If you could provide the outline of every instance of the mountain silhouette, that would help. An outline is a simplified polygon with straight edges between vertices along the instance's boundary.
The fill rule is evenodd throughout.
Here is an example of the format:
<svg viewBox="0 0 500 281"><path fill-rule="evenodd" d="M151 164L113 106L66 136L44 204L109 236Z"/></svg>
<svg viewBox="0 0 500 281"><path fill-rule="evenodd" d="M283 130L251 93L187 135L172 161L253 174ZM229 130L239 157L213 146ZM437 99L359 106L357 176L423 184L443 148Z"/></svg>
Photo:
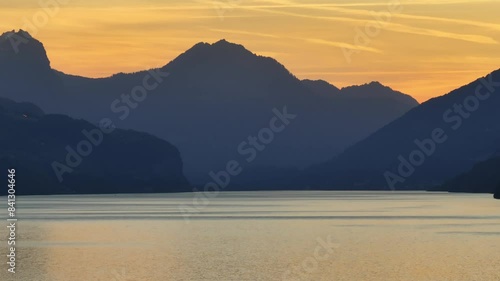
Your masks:
<svg viewBox="0 0 500 281"><path fill-rule="evenodd" d="M63 96L64 90L62 86L62 82L55 72L51 69L50 62L42 43L30 36L27 32L21 30L17 32L13 31L3 33L0 37L0 84L2 85L1 96L16 101L32 102L40 106L50 108L51 104L54 107L61 107L59 101Z"/></svg>
<svg viewBox="0 0 500 281"><path fill-rule="evenodd" d="M18 172L16 194L23 194L104 193L169 192L192 191L182 172L182 163L178 150L167 142L147 134L126 130L117 129L110 133L99 135L97 127L83 120L77 120L61 115L47 115L37 106L27 103L18 103L0 97L0 124L6 133L0 136L0 167L4 170L15 168ZM54 169L54 161L71 168L73 172L61 173L61 182ZM88 151L88 147L83 150L80 144L84 141L94 144L89 155L77 154L81 151ZM68 156L73 163L80 165L74 167L69 164ZM1 195L6 195L7 190L2 189ZM87 132L92 137L88 137L83 132Z"/></svg>
<svg viewBox="0 0 500 281"><path fill-rule="evenodd" d="M374 102L378 102L382 104L388 101L396 102L410 106L415 106L415 100L410 96L397 91L395 91L388 87L383 85L376 81L366 84L358 86L350 86L340 89L340 96L346 99L354 99L365 100L369 99Z"/></svg>
<svg viewBox="0 0 500 281"><path fill-rule="evenodd" d="M330 97L338 95L340 93L340 89L323 80L314 80L304 79L301 83L314 93L316 94L325 96Z"/></svg>
<svg viewBox="0 0 500 281"><path fill-rule="evenodd" d="M52 69L43 44L23 30L7 32L0 36L0 82L4 85L1 95L19 102L1 99L0 108L5 122L19 122L21 128L28 124L59 126L70 132L69 123L79 129L95 126L89 123L46 112L86 119L95 124L108 117L120 128L144 131L169 141L179 148L189 176L199 183L210 180L209 172L223 170L228 161L239 160L246 168L240 177L233 179L231 190L252 189L388 189L437 189L458 192L495 192L500 134L498 106L500 102L497 92L500 71L496 71L465 86L420 105L411 97L374 81L367 84L338 88L322 80L299 80L276 60L254 54L241 45L222 40L212 44L198 43L161 68L94 79L70 75ZM296 117L260 149L250 146L247 141L269 126L277 112L289 112ZM157 85L147 90L145 99L127 104L122 98L144 84L146 76ZM41 176L40 163L49 161L31 156L23 162L27 170ZM175 170L176 186L188 186L182 176L182 164L167 164ZM7 148L1 156L7 163L22 164L17 160L18 155ZM487 99L477 101L477 109L463 111L475 106L474 94L492 91ZM119 130L113 137L124 132L145 136L152 143L161 141L145 134ZM23 135L36 134L32 139L37 140L38 127L32 125ZM173 146L164 142L171 150L167 157L180 162ZM423 164L410 164L411 156L423 155ZM76 172L66 183L86 182ZM96 180L93 169L85 167L86 178ZM77 188L59 187L58 192L81 192ZM170 181L165 178L149 182L151 188L156 183ZM443 143L428 144L436 135ZM298 177L299 169L312 165ZM401 175L401 166L408 175ZM41 109L27 102L38 104ZM5 140L6 147L12 144ZM70 137L57 135L62 139Z"/></svg>
<svg viewBox="0 0 500 281"><path fill-rule="evenodd" d="M47 112L64 114L77 118L83 118L95 123L105 117L113 118L117 127L144 131L169 141L178 147L184 160L187 175L196 182L200 183L209 179L208 172L223 169L228 161L235 159L255 168L250 170L259 171L261 167L275 167L279 169L294 169L325 161L403 114L418 104L414 99L376 83L344 89L338 92L335 87L325 82L299 80L274 59L253 54L242 46L222 40L215 43L198 43L161 68L128 74L120 73L107 78L93 79L65 74L55 70L50 72L57 77L51 84L38 86L38 91L14 91L15 86L5 79L4 84L10 92L5 95L15 100L34 102ZM276 134L271 142L248 164L246 160L256 148L238 146L268 126L275 114L273 110L285 110L297 116L282 132ZM127 105L121 100L122 94L129 94L141 84L152 71L163 76L157 86L147 92L147 98L140 102L134 102L135 109ZM31 79L21 75L26 83ZM34 43L39 49L43 45ZM45 89L53 89L49 94ZM248 154L241 154L244 149Z"/></svg>
<svg viewBox="0 0 500 281"><path fill-rule="evenodd" d="M472 169L446 182L440 189L441 190L456 192L485 193L494 193L500 182L500 156L475 164Z"/></svg>
<svg viewBox="0 0 500 281"><path fill-rule="evenodd" d="M500 110L500 97L499 93L500 69L488 75L457 89L446 95L432 99L411 110L400 118L392 122L365 139L350 147L344 152L326 163L309 168L302 177L302 185L310 185L316 188L351 189L424 189L440 185L452 178L471 169L475 164L493 157L500 148Z"/></svg>
<svg viewBox="0 0 500 281"><path fill-rule="evenodd" d="M2 75L6 74L5 70L9 69L12 72L25 74L30 72L37 73L46 73L51 71L50 62L45 51L43 44L35 39L28 33L22 30L18 31L19 32L12 31L4 33L0 36L0 60L2 63Z"/></svg>

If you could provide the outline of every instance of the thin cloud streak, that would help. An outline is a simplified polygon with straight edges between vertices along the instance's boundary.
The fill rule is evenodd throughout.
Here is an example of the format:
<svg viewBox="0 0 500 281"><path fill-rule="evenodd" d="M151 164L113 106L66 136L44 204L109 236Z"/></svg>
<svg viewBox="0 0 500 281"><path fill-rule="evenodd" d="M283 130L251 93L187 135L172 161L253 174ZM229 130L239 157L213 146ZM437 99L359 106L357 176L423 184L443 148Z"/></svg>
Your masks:
<svg viewBox="0 0 500 281"><path fill-rule="evenodd" d="M377 49L365 46L359 45L354 45L342 42L329 41L320 39L316 39L312 38L314 39L305 39L306 42L314 43L319 44L349 49L353 50L364 51L375 53L382 53L382 51Z"/></svg>
<svg viewBox="0 0 500 281"><path fill-rule="evenodd" d="M479 27L487 28L500 31L500 25L496 24L467 20L444 18L428 16L413 15L400 13L392 13L391 17L429 21L434 21L451 23L474 26ZM355 15L360 15L365 16L372 17L374 11L366 10L339 8L341 6L335 4L331 5L325 5L321 4L317 5L313 4L307 5L301 5L302 8L307 8L316 10L329 11L333 11L346 14ZM289 1L283 1L283 3L290 3L290 7L297 5L297 3ZM408 4L415 4L413 3L404 3L403 6L405 6ZM387 6L386 2L383 6Z"/></svg>
<svg viewBox="0 0 500 281"><path fill-rule="evenodd" d="M434 37L458 40L481 44L498 44L497 41L490 37L480 35L462 34L447 32L438 30L414 27L410 26L391 22L392 23L385 25L383 29L395 32L406 33L420 35L430 36ZM336 21L365 24L370 20L356 19L344 17L324 16L314 16L290 12L278 11L266 9L253 8L241 7L244 9L284 15L305 18L320 20Z"/></svg>
<svg viewBox="0 0 500 281"><path fill-rule="evenodd" d="M218 29L208 28L209 31L225 33L236 34L247 35L263 37L272 38L280 38L279 36L268 34L255 32L251 32L239 30L220 29Z"/></svg>
<svg viewBox="0 0 500 281"><path fill-rule="evenodd" d="M497 41L490 37L480 35L462 34L448 32L437 30L414 27L400 24L392 23L385 28L391 31L405 33L430 36L442 38L458 40L464 41L481 44L498 44Z"/></svg>

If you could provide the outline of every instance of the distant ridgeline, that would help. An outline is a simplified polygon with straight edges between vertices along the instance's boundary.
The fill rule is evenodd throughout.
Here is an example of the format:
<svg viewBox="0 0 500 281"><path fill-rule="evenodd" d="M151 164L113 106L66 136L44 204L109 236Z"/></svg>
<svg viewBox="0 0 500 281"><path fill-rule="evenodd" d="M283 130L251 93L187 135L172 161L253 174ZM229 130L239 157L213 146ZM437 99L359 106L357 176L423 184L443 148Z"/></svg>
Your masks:
<svg viewBox="0 0 500 281"><path fill-rule="evenodd" d="M449 180L472 169L471 173L465 175L459 180L452 180L445 186L445 190L471 192L485 192L492 193L500 181L499 174L498 158L479 164L474 168L476 164L499 156L500 144L500 69L488 75L457 89L446 95L432 99L411 110L407 113L327 162L310 168L298 179L303 185L307 184L316 189L404 189L432 189L440 186Z"/></svg>
<svg viewBox="0 0 500 281"><path fill-rule="evenodd" d="M212 44L198 43L161 68L129 74L120 73L106 78L92 79L65 74L52 69L42 44L24 32L9 32L0 38L0 82L5 90L0 94L16 101L32 102L48 113L64 114L74 118L82 118L96 124L103 118L111 118L117 127L144 131L164 139L178 147L184 161L186 175L198 183L204 183L210 180L209 173L223 168L229 160L239 158L245 162L244 176L232 178L231 183L243 189L257 185L268 188L284 178L290 178L286 171L295 171L315 163L324 162L350 145L364 138L419 104L412 97L393 90L376 82L339 89L323 81L300 80L274 59L253 54L242 46L222 40ZM281 111L286 107L289 113L297 116L289 126L277 133L268 141L265 133L252 145L248 140L249 136L258 136L261 129L268 127L275 108ZM17 53L13 51L8 36L16 36L26 38L27 43L19 44ZM248 157L255 152L257 157ZM261 178L271 180L264 183Z"/></svg>
<svg viewBox="0 0 500 281"><path fill-rule="evenodd" d="M0 170L6 173L7 169L16 169L16 194L110 193L161 192L170 192L191 191L189 185L182 173L182 164L178 150L165 141L147 134L117 129L111 132L102 133L101 129L83 120L77 120L61 115L45 115L41 109L29 103L18 103L0 97L0 125L4 131L0 136ZM5 195L7 190L2 188L1 195Z"/></svg>
<svg viewBox="0 0 500 281"><path fill-rule="evenodd" d="M440 189L456 192L467 192L490 193L495 193L500 185L500 157L497 157L475 164L472 169L446 182Z"/></svg>
<svg viewBox="0 0 500 281"><path fill-rule="evenodd" d="M222 170L230 160L247 159L242 174L231 179L229 190L269 189L422 190L436 189L465 192L494 192L500 181L497 176L500 145L500 70L469 84L419 105L413 98L376 82L339 89L324 81L300 80L274 59L253 54L242 46L222 40L213 44L203 43L197 44L161 68L97 79L69 75L52 69L42 43L23 31L6 33L0 36L0 96L19 102L29 102L41 106L3 100L4 107L0 122L13 133L1 135L0 163L19 167L19 181L26 180L26 193L184 191L190 190L182 168L193 183L202 184L210 180L210 173ZM100 124L103 119L120 128L144 131L159 137L118 129L104 136L102 143L93 146L93 152L79 161L71 150L77 150L81 141L100 139L93 124ZM277 111L285 110L297 118L271 137L264 138ZM11 36L24 37L23 44L12 45ZM42 112L68 115L46 115ZM61 184L57 175L64 177ZM88 122L71 118L84 118Z"/></svg>

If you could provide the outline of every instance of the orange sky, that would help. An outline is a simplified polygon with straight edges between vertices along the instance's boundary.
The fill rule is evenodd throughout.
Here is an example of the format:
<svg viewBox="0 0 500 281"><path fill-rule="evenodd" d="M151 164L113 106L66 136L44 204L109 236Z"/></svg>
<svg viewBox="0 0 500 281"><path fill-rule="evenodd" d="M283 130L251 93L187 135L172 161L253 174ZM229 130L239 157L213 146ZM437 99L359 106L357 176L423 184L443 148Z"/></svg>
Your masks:
<svg viewBox="0 0 500 281"><path fill-rule="evenodd" d="M257 54L274 57L300 78L324 79L339 87L376 80L423 101L435 96L441 95L478 77L500 68L500 16L500 1L432 0L395 1L366 0L362 1L334 0L295 0L256 1L244 0L197 1L161 0L61 0L56 9L52 6L58 0L0 0L0 31L24 28L45 44L53 68L67 73L93 77L103 77L119 72L131 72L164 65L197 42L214 42L222 38L241 44ZM47 10L41 3L52 3Z"/></svg>

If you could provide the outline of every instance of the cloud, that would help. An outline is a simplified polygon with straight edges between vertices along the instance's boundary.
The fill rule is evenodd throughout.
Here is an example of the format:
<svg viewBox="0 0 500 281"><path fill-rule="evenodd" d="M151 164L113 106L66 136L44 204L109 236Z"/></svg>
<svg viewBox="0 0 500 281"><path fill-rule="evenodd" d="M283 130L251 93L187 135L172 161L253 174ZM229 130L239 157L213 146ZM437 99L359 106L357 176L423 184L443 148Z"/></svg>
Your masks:
<svg viewBox="0 0 500 281"><path fill-rule="evenodd" d="M311 39L305 39L306 42L331 46L342 48L351 49L351 50L366 51L376 53L382 53L382 51L374 48L360 45L354 45L342 42L330 41L319 39L313 39L309 38Z"/></svg>
<svg viewBox="0 0 500 281"><path fill-rule="evenodd" d="M396 32L420 35L442 38L458 40L481 44L499 44L493 38L481 35L467 34L455 33L432 29L415 27L407 25L392 22L389 24L385 25L383 29ZM246 9L289 16L305 18L317 20L322 20L344 22L364 25L375 20L372 18L368 19L360 19L337 16L316 16L291 12L269 9L256 8L242 7ZM358 10L354 10L356 14L365 15L367 11ZM368 10L368 14L372 14Z"/></svg>
<svg viewBox="0 0 500 281"><path fill-rule="evenodd" d="M442 38L460 40L474 43L483 44L498 44L497 41L490 37L480 35L462 34L448 32L437 30L421 28L404 25L400 24L392 23L387 25L386 29L396 32L408 33L413 34L430 36Z"/></svg>
<svg viewBox="0 0 500 281"><path fill-rule="evenodd" d="M500 31L500 24L495 24L469 20L444 18L429 16L414 15L399 13L392 13L390 17L419 20L428 21L436 21L440 22L453 23L463 25L467 25L479 27L488 28L494 30ZM347 5L327 4L311 4L307 5L299 5L303 8L307 8L325 11L333 11L346 14L355 15L359 15L366 16L371 18L375 12L371 10L366 10L343 8L341 7ZM279 3L290 3L290 7L296 5L292 2L288 1L282 1ZM413 5L416 3L405 3L400 5L403 7L409 5ZM350 6L364 6L365 4L354 3ZM434 4L428 2L424 2L420 4ZM384 3L383 6L387 7L389 3ZM456 3L456 1L447 3ZM433 3L435 4L439 4L441 3Z"/></svg>
<svg viewBox="0 0 500 281"><path fill-rule="evenodd" d="M214 32L218 32L234 34L248 35L255 36L271 38L281 38L278 36L264 33L252 32L239 30L221 29L215 29L211 28L207 30L209 30Z"/></svg>

